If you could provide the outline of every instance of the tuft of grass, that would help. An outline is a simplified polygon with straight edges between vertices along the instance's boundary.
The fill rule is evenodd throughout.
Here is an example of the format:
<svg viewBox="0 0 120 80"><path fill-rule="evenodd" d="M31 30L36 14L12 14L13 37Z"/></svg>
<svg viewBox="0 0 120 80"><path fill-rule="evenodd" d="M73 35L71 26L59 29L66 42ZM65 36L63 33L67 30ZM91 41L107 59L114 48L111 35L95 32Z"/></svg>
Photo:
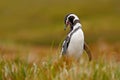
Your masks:
<svg viewBox="0 0 120 80"><path fill-rule="evenodd" d="M105 62L104 60L98 59L99 60L89 62L87 61L83 58L78 62L77 63L74 61L70 61L58 60L60 59L55 60L52 58L47 59L46 61L42 61L38 63L33 63L31 64L26 61L18 59L13 60L9 61L2 58L0 58L0 80L99 80L119 80L120 78L120 64L116 62L112 61Z"/></svg>

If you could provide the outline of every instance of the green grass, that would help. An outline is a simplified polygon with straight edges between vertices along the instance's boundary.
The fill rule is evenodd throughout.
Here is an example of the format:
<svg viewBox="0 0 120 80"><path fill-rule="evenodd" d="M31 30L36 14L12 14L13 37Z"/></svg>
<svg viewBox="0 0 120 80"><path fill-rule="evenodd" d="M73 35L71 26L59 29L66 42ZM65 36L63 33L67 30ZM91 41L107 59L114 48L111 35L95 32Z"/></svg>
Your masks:
<svg viewBox="0 0 120 80"><path fill-rule="evenodd" d="M31 63L31 64L26 61L18 59L13 60L9 61L5 60L1 58L0 59L0 80L33 80L99 80L119 80L120 78L120 64L117 64L119 63L113 61L107 62L103 60L99 59L98 60L89 62L84 60L85 59L81 59L79 63L72 62L68 65L66 62L62 61L57 61L55 62L52 58L45 60L47 61L42 61L38 63Z"/></svg>

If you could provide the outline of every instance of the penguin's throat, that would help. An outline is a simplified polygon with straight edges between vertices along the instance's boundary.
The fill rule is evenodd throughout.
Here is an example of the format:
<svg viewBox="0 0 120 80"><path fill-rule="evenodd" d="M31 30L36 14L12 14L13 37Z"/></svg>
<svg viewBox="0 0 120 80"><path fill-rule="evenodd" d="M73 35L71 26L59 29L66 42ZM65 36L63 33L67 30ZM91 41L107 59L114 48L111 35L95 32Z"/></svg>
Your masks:
<svg viewBox="0 0 120 80"><path fill-rule="evenodd" d="M71 31L76 28L78 28L74 26L77 25L79 26L80 25L81 27L80 22L79 20L75 20L74 22L71 22L70 27L70 31Z"/></svg>
<svg viewBox="0 0 120 80"><path fill-rule="evenodd" d="M70 25L70 31L74 30L73 29L73 25Z"/></svg>

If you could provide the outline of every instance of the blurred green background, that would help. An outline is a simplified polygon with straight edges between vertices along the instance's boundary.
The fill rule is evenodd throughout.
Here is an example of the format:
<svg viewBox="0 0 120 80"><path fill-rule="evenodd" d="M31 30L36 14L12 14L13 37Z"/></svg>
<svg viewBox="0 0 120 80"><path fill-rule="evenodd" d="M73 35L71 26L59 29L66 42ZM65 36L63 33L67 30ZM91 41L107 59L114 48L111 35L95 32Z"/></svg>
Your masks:
<svg viewBox="0 0 120 80"><path fill-rule="evenodd" d="M86 41L92 43L102 39L112 43L120 41L120 1L118 0L70 0L4 0L0 1L0 43L4 44L9 43L13 43L27 45L48 45L48 46L53 44L58 46L65 37L68 31L63 31L64 25L64 16L69 13L74 13L78 15L80 19L85 36Z"/></svg>

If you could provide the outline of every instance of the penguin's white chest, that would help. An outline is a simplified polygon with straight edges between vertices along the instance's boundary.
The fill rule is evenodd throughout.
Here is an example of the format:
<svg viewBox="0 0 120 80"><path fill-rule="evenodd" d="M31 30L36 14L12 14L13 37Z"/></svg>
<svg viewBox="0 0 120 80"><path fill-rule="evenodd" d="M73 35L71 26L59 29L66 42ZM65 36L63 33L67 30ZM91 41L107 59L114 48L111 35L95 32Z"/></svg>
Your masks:
<svg viewBox="0 0 120 80"><path fill-rule="evenodd" d="M78 58L80 57L83 52L84 40L84 35L82 29L80 29L74 33L71 37L71 39L67 50L67 54L73 57Z"/></svg>

